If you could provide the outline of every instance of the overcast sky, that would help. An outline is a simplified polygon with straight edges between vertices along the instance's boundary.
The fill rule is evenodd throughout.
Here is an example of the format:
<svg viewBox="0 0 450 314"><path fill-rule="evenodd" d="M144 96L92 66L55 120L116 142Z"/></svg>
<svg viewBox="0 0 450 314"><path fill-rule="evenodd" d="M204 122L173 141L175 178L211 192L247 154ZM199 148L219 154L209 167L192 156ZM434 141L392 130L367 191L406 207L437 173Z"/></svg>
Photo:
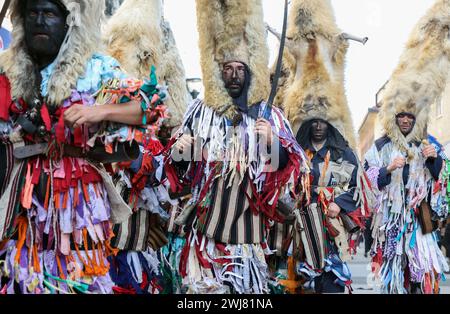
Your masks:
<svg viewBox="0 0 450 314"><path fill-rule="evenodd" d="M358 129L366 113L368 108L375 105L375 94L379 89L389 78L399 59L412 28L432 5L435 0L332 0L338 25L344 31L361 37L368 36L370 41L364 46L352 41L347 57L346 78L346 89L350 108L352 112L356 130ZM165 0L165 16L172 26L188 77L201 77L201 72L199 64L198 37L196 26L195 0ZM264 6L265 21L281 31L284 0L263 0ZM276 40L269 34L269 45L271 52L271 61L275 59L278 48Z"/></svg>

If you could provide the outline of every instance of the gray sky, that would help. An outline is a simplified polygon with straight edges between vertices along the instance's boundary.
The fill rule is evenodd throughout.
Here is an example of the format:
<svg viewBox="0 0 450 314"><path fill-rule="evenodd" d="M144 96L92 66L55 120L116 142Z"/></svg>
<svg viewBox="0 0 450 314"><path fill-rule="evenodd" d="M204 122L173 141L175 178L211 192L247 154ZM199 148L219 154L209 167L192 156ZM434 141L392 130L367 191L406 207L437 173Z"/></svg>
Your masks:
<svg viewBox="0 0 450 314"><path fill-rule="evenodd" d="M366 113L368 108L375 105L375 94L379 89L389 78L399 59L412 28L432 5L435 0L332 0L338 25L344 31L361 37L368 36L370 41L364 46L352 41L347 57L346 78L346 89L350 108L352 112L356 130L358 129ZM188 77L200 77L199 55L197 43L198 37L196 26L195 0L165 0L165 16L172 26ZM265 21L281 31L283 12L283 0L263 0L265 13ZM269 41L272 62L278 50L276 41L270 34Z"/></svg>

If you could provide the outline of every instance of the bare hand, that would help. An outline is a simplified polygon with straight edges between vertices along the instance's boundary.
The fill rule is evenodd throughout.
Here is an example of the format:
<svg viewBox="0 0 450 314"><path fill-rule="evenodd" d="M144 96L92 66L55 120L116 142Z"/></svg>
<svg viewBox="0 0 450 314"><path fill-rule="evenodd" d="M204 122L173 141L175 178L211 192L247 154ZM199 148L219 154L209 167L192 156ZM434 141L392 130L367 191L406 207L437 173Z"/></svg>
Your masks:
<svg viewBox="0 0 450 314"><path fill-rule="evenodd" d="M272 127L269 121L266 120L262 118L259 118L256 123L255 128L255 133L259 135L266 139L267 143L267 147L272 145L273 135Z"/></svg>
<svg viewBox="0 0 450 314"><path fill-rule="evenodd" d="M425 159L432 158L437 158L437 152L434 146L432 145L424 145L422 152L422 153L425 158Z"/></svg>
<svg viewBox="0 0 450 314"><path fill-rule="evenodd" d="M339 214L341 210L341 208L335 203L333 202L329 204L327 216L331 218L336 218Z"/></svg>
<svg viewBox="0 0 450 314"><path fill-rule="evenodd" d="M193 137L189 135L183 134L177 141L175 144L175 149L181 153L185 152L186 151L190 148L191 148L194 142L194 138Z"/></svg>
<svg viewBox="0 0 450 314"><path fill-rule="evenodd" d="M390 173L396 170L404 167L406 163L406 159L403 157L396 157L391 164L387 167L387 171Z"/></svg>
<svg viewBox="0 0 450 314"><path fill-rule="evenodd" d="M64 121L66 126L75 128L80 127L85 124L89 126L93 124L98 123L105 120L105 112L101 106L97 106L89 107L81 105L74 105L64 112Z"/></svg>

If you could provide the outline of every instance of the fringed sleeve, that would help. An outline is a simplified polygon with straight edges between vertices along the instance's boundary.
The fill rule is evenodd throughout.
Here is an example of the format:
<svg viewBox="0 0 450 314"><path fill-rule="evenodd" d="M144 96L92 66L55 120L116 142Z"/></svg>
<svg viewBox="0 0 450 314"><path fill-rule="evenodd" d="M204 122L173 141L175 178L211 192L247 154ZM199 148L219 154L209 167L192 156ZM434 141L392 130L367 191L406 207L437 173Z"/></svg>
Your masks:
<svg viewBox="0 0 450 314"><path fill-rule="evenodd" d="M273 107L270 121L277 139L288 156L288 160L286 166L280 170L280 167L274 169L270 167L266 168L264 173L265 177L261 191L254 190L254 197L257 199L260 206L260 210L264 212L267 217L278 222L282 222L283 218L276 210L278 200L282 195L283 191L287 191L295 195L302 192L297 190L298 182L301 182L301 189L305 190L309 188L309 170L308 160L305 153L296 140L290 127L289 123L285 118L279 109Z"/></svg>

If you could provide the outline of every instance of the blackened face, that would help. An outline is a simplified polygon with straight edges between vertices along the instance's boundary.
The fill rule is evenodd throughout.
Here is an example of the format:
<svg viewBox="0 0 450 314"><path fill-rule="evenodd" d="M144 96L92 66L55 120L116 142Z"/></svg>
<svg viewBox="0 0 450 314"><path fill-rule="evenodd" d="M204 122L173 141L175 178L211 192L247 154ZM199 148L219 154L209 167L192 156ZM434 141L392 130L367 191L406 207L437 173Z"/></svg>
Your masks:
<svg viewBox="0 0 450 314"><path fill-rule="evenodd" d="M322 120L317 119L312 121L311 130L311 141L314 143L320 143L324 142L327 138L328 132L328 123L323 120Z"/></svg>
<svg viewBox="0 0 450 314"><path fill-rule="evenodd" d="M415 119L414 115L407 113L401 113L396 116L397 123L403 135L406 136L411 133L412 130L414 126L415 120Z"/></svg>
<svg viewBox="0 0 450 314"><path fill-rule="evenodd" d="M53 1L45 0L26 0L26 6L24 11L25 31L25 39L27 47L31 55L39 62L43 62L47 61L52 62L57 55L63 42L67 32L66 22L67 12L60 6Z"/></svg>
<svg viewBox="0 0 450 314"><path fill-rule="evenodd" d="M244 87L246 76L245 71L246 73L245 65L239 62L230 62L223 65L222 77L229 95L233 98L238 98L242 93Z"/></svg>

